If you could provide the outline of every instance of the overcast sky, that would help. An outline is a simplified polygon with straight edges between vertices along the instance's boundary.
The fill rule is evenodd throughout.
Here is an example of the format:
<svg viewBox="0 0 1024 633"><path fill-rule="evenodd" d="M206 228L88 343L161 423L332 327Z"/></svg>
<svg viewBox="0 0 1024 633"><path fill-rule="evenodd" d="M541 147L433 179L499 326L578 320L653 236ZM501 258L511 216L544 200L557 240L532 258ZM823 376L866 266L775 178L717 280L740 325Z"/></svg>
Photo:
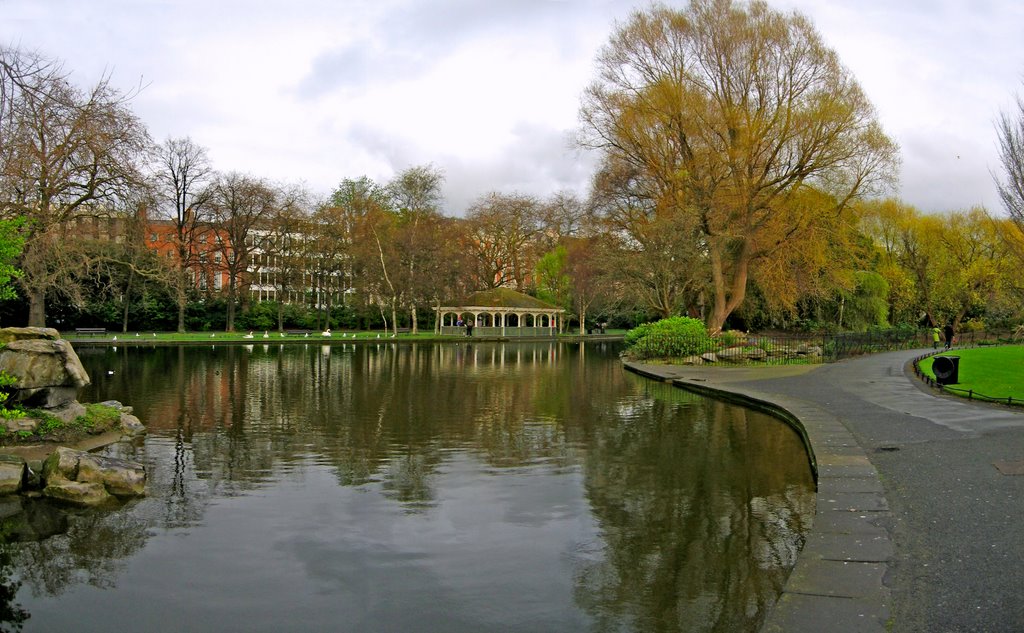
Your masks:
<svg viewBox="0 0 1024 633"><path fill-rule="evenodd" d="M408 166L431 163L445 172L446 212L460 215L476 197L491 191L528 193L544 197L565 189L585 195L595 157L571 146L582 91L594 76L594 57L619 21L650 3L629 0L0 0L0 41L61 59L78 84L91 85L106 71L122 90L145 86L131 105L156 140L186 135L207 148L216 170L244 172L282 182L304 182L313 192L326 194L343 179L365 175L382 182ZM1024 1L1004 0L770 0L774 8L804 12L861 83L902 153L900 198L926 211L958 210L977 205L1002 213L990 174L999 168L993 122L1001 110L1009 110L1024 76Z"/></svg>

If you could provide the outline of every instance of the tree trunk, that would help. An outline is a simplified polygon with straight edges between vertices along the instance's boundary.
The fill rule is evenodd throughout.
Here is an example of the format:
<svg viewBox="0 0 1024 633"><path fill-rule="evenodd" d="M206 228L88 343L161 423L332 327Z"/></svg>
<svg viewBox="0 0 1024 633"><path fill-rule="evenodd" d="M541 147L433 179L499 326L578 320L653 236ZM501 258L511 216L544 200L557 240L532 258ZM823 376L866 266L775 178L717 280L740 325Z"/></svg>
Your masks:
<svg viewBox="0 0 1024 633"><path fill-rule="evenodd" d="M29 306L28 327L46 327L45 302L46 296L45 289L32 287L27 289L27 293L29 301Z"/></svg>
<svg viewBox="0 0 1024 633"><path fill-rule="evenodd" d="M229 274L229 286L227 296L227 300L226 323L225 328L227 332L233 332L235 319L236 305L236 288L238 284L237 277L233 274Z"/></svg>
<svg viewBox="0 0 1024 633"><path fill-rule="evenodd" d="M410 332L414 335L418 334L418 329L417 310L415 305L413 305L410 310L411 322L411 328Z"/></svg>
<svg viewBox="0 0 1024 633"><path fill-rule="evenodd" d="M227 297L225 330L228 332L233 332L234 330L235 311L236 307L234 297L232 292L229 292Z"/></svg>
<svg viewBox="0 0 1024 633"><path fill-rule="evenodd" d="M726 246L720 243L713 244L709 250L711 258L712 277L714 289L714 303L707 327L710 334L714 336L721 332L725 321L732 312L743 302L747 283L749 266L751 257L749 243L745 242L732 260L733 268L731 281L725 274L722 252Z"/></svg>
<svg viewBox="0 0 1024 633"><path fill-rule="evenodd" d="M185 333L185 316L188 294L186 290L187 278L186 279L187 272L183 270L178 272L178 277L176 280L175 297L178 309L177 330L178 333Z"/></svg>
<svg viewBox="0 0 1024 633"><path fill-rule="evenodd" d="M186 308L185 301L179 299L178 306L178 312L177 333L185 333L185 310Z"/></svg>
<svg viewBox="0 0 1024 633"><path fill-rule="evenodd" d="M134 274L130 272L124 295L124 307L122 315L122 333L127 333L127 329L129 316L130 300L131 289L132 289L134 278Z"/></svg>

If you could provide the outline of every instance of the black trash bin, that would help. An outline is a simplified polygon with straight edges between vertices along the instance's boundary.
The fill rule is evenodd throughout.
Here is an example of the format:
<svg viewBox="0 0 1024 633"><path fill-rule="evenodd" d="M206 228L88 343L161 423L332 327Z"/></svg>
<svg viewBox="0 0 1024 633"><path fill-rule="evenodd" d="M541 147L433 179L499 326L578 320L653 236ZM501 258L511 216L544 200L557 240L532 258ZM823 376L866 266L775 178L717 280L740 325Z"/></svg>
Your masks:
<svg viewBox="0 0 1024 633"><path fill-rule="evenodd" d="M932 370L938 383L943 385L958 384L959 356L936 356L933 362Z"/></svg>

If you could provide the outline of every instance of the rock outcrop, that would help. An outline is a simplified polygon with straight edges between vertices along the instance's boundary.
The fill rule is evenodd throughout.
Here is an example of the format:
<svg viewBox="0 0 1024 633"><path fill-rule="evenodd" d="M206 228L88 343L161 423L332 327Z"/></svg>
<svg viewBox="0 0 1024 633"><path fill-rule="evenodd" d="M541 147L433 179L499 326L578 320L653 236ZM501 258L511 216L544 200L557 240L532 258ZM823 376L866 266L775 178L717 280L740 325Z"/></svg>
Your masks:
<svg viewBox="0 0 1024 633"><path fill-rule="evenodd" d="M112 457L106 457L62 447L58 447L43 464L42 479L44 483L43 496L81 505L95 505L109 501L113 497L130 497L145 495L146 471L142 464Z"/></svg>
<svg viewBox="0 0 1024 633"><path fill-rule="evenodd" d="M76 400L78 389L90 384L90 380L71 344L60 338L58 331L48 328L0 328L0 369L14 380L5 389L9 394L7 403L42 411L42 417L34 411L25 417L0 419L0 434L15 433L21 438L44 434L43 440L60 440L79 433L98 434L113 430L130 437L145 433L145 428L129 407L115 401L101 403L115 412L116 417L97 415L89 420L85 417L94 414ZM96 505L118 497L140 496L145 494L146 471L141 464L59 446L44 462L40 473L33 472L21 457L0 455L0 495L8 495L30 490L36 495L41 487L44 496L80 505ZM52 417L63 421L67 426L55 425Z"/></svg>
<svg viewBox="0 0 1024 633"><path fill-rule="evenodd" d="M90 380L75 351L67 341L53 337L57 331L47 328L6 328L0 331L0 341L5 343L0 350L0 369L17 380L12 386L10 402L60 412L76 399L78 389L90 384ZM36 338L29 338L34 333Z"/></svg>
<svg viewBox="0 0 1024 633"><path fill-rule="evenodd" d="M21 492L25 485L28 475L28 468L25 460L19 457L10 455L0 455L0 495L6 495L15 494Z"/></svg>

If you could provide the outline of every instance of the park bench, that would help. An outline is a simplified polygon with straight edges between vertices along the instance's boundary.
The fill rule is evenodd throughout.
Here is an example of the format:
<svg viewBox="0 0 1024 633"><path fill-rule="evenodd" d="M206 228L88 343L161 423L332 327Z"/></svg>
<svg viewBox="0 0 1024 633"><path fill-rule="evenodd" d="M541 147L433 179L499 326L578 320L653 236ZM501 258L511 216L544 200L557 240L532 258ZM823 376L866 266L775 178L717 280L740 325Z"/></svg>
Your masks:
<svg viewBox="0 0 1024 633"><path fill-rule="evenodd" d="M106 328L84 327L75 328L75 333L78 335L103 335L107 332Z"/></svg>
<svg viewBox="0 0 1024 633"><path fill-rule="evenodd" d="M303 329L289 329L284 332L290 336L305 336L313 333L313 330Z"/></svg>

